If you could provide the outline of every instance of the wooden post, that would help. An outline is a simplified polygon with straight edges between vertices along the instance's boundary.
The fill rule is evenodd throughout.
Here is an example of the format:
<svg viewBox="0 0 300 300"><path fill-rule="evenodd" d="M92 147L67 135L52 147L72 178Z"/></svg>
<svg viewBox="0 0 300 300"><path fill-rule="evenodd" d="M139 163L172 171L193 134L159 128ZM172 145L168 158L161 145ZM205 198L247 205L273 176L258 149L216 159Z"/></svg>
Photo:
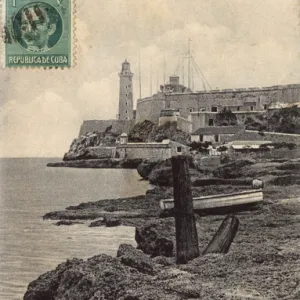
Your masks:
<svg viewBox="0 0 300 300"><path fill-rule="evenodd" d="M206 248L203 253L204 255L210 253L221 253L225 254L228 253L231 244L235 236L238 229L239 223L239 222L238 218L232 215L228 215L223 221L221 225L211 241Z"/></svg>
<svg viewBox="0 0 300 300"><path fill-rule="evenodd" d="M197 231L193 209L193 203L188 165L188 161L186 156L176 156L172 158L173 187L174 185L174 211L175 215L176 237L176 264L185 264L189 261L199 256L198 238Z"/></svg>

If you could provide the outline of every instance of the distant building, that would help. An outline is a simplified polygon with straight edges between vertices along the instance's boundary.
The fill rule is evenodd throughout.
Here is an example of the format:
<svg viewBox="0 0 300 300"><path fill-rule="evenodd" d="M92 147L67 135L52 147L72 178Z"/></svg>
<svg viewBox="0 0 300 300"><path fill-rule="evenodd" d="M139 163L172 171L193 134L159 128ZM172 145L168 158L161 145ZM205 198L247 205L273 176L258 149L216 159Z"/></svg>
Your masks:
<svg viewBox="0 0 300 300"><path fill-rule="evenodd" d="M197 129L196 131L191 134L191 142L202 142L221 143L228 142L236 133L242 130L244 130L244 126L216 126L214 127L206 127Z"/></svg>
<svg viewBox="0 0 300 300"><path fill-rule="evenodd" d="M117 118L113 120L88 120L84 121L81 127L79 135L95 131L104 132L108 127L113 132L117 133L124 132L129 133L136 123L148 120L160 125L173 120L177 122L177 128L187 133L191 133L199 128L216 126L216 115L224 108L230 109L237 117L238 125L243 124L248 117L253 117L263 113L269 109L274 109L291 106L295 103L299 105L300 101L300 84L295 84L280 86L273 86L260 88L230 89L203 91L199 91L195 92L181 84L179 76L175 75L170 76L169 82L160 86L160 90L154 95L137 100L136 110L133 110L133 91L132 80L133 74L131 71L129 62L126 59L122 64L121 71L119 74L119 108Z"/></svg>
<svg viewBox="0 0 300 300"><path fill-rule="evenodd" d="M234 141L229 144L230 145L229 149L228 147L229 153L233 151L234 152L242 152L255 151L259 151L261 150L261 146L263 145L273 143L270 141L254 140L250 141L244 140L246 141Z"/></svg>
<svg viewBox="0 0 300 300"><path fill-rule="evenodd" d="M204 91L200 91L194 92L180 84L178 76L174 75L169 78L169 83L162 85L159 92L151 96L137 100L137 111L136 116L137 120L142 121L147 119L157 124L161 116L161 112L168 109L174 109L179 110L180 117L191 121L193 131L200 127L215 126L215 118L218 112L225 108L229 109L237 116L238 120L242 123L244 119L262 113L271 108L274 102L293 104L294 103L300 102L300 84L294 85L276 86L260 88L238 89L231 89Z"/></svg>

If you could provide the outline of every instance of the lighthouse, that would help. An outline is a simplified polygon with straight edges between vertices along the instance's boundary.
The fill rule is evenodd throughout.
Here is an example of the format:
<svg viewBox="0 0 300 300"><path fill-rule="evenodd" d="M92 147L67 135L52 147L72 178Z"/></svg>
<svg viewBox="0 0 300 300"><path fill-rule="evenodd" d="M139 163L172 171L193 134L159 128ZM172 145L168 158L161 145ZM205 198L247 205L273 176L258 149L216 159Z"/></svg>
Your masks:
<svg viewBox="0 0 300 300"><path fill-rule="evenodd" d="M133 74L130 69L130 64L125 58L125 60L122 64L122 68L120 73L119 74L120 79L119 98L119 112L118 116L119 120L132 120L133 118L133 93L132 80Z"/></svg>

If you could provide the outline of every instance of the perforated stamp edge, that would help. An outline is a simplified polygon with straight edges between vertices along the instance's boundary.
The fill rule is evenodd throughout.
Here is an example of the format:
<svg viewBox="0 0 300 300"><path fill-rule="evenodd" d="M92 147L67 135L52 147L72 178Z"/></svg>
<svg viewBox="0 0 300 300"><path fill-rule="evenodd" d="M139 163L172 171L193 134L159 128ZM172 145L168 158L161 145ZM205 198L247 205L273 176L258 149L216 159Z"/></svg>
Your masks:
<svg viewBox="0 0 300 300"><path fill-rule="evenodd" d="M77 46L78 48L77 42L78 42L76 34L77 26L77 5L76 0L70 0L71 6L71 31L70 29L71 37L71 51L70 49L71 61L70 66L12 66L6 66L6 49L5 38L6 34L5 30L6 24L6 0L0 0L0 19L1 29L0 52L0 67L3 69L15 70L23 69L40 70L38 69L53 70L67 70L76 67L77 63Z"/></svg>

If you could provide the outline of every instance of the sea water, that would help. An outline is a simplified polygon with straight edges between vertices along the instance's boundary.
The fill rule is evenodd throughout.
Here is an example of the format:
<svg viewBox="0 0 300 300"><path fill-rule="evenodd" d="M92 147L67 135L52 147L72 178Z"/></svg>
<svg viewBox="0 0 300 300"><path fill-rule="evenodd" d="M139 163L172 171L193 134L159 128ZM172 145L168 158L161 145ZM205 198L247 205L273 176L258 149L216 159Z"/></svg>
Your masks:
<svg viewBox="0 0 300 300"><path fill-rule="evenodd" d="M49 211L62 210L68 206L103 199L110 199L144 194L148 187L148 183L140 180L136 170L106 169L46 168L47 162L57 161L57 159L25 158L16 158L14 159L0 159L0 300L22 299L29 283L34 280L40 275L55 268L58 264L69 258L77 257L85 259L89 257L103 253L114 256L120 243L129 243L135 246L134 235L134 228L128 227L119 227L111 228L97 227L89 228L88 223L69 226L56 226L54 221L44 221L41 217Z"/></svg>

